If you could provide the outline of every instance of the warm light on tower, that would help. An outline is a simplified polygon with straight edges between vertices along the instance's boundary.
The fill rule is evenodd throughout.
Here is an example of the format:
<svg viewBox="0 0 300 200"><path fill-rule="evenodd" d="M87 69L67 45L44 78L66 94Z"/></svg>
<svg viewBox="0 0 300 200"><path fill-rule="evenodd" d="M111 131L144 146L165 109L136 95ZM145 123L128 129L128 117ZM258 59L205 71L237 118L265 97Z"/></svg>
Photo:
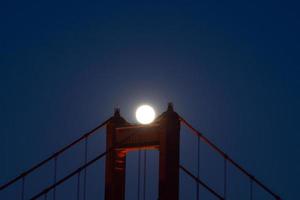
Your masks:
<svg viewBox="0 0 300 200"><path fill-rule="evenodd" d="M155 112L153 108L151 106L147 105L143 105L139 107L138 107L136 111L136 118L139 123L144 124L149 124L153 122L155 118Z"/></svg>

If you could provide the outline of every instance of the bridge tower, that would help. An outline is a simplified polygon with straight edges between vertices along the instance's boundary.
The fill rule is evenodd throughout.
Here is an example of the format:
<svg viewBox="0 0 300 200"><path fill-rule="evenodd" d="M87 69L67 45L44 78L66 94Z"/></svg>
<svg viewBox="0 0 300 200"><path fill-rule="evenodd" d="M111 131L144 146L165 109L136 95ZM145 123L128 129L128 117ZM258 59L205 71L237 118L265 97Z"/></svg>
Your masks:
<svg viewBox="0 0 300 200"><path fill-rule="evenodd" d="M154 122L149 125L142 125L130 124L120 115L120 111L116 108L113 118L107 125L106 147L109 152L106 158L105 181L105 200L125 200L125 183L126 161L126 154L130 151L134 151L142 149L154 149L159 151L159 196L159 200L179 200L179 170L180 126L180 122L178 114L174 112L173 105L169 103L167 111L160 115Z"/></svg>

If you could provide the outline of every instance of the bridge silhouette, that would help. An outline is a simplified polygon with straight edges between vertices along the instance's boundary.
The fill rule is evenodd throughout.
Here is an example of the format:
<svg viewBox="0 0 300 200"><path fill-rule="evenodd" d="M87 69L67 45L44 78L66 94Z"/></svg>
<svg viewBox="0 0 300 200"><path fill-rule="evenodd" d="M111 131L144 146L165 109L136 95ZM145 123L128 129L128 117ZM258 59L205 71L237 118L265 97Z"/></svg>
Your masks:
<svg viewBox="0 0 300 200"><path fill-rule="evenodd" d="M136 193L129 199L147 200L145 199L174 200L179 199L186 188L182 187L181 188L183 177L187 177L194 183L195 187L189 184L189 187L193 187L193 195L189 194L189 199L218 199L222 200L233 199L272 199L281 200L279 196L234 160L204 135L173 110L173 105L169 103L167 111L163 113L150 125L140 125L130 124L122 118L118 109L116 110L114 115L99 125L24 172L0 186L0 199L18 199L23 200L28 199L32 200L37 199L70 199L83 200L92 199L121 200L125 199L125 191L127 182L125 177L126 171L125 167L126 159L126 154L130 151L137 151L137 173ZM159 160L159 192L155 193L156 198L149 198L147 195L147 151L151 149L155 149L160 151ZM221 159L216 165L221 169L221 176L217 176L216 181L220 187L218 187L201 176L202 166L207 164L201 160L201 146L205 146ZM192 159L196 167L192 169L182 163L182 158L191 156L179 152L183 147L179 140L185 133L192 133L194 138L196 159ZM78 152L83 155L83 161L79 163L69 171L59 169L58 165L63 166L62 157L70 151L79 146ZM94 156L89 156L89 152L88 145L93 136L100 134L104 127L106 127L106 148L101 152L97 152ZM104 166L96 168L105 172L105 178L101 174L102 182L98 187L94 185L94 192L89 190L90 186L88 182L89 177L88 174L92 167L99 166L99 162ZM234 174L230 171L235 171L244 177L241 179L247 183L242 192L236 187L230 185L230 180ZM42 183L46 176L36 175L46 167L49 167L46 174L47 178L46 183ZM30 182L29 180L31 176L39 177L38 181ZM234 195L241 192L242 196ZM78 160L76 154L73 160ZM95 195L95 190L99 195L99 197ZM170 117L175 120L170 122ZM99 187L104 186L105 190Z"/></svg>

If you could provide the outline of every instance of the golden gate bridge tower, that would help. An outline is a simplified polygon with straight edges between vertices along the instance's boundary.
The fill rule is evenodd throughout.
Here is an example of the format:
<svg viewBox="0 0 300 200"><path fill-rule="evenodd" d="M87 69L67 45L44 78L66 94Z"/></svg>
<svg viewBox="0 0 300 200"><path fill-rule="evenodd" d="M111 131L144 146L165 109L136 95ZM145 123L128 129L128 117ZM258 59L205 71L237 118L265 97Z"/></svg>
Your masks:
<svg viewBox="0 0 300 200"><path fill-rule="evenodd" d="M121 115L119 109L115 110L114 115L96 127L57 151L53 154L0 186L0 199L7 200L19 199L22 200L51 199L55 200L62 199L66 199L67 193L62 198L57 194L57 190L63 185L68 183L72 179L76 180L77 188L71 191L77 193L68 199L85 200L89 199L120 200L125 200L126 196L126 154L133 151L150 150L156 150L159 156L158 163L159 161L158 184L157 182L158 192L157 196L154 200L180 200L180 171L196 183L197 188L194 200L206 200L201 195L199 191L200 186L210 194L213 199L227 200L234 199L228 193L228 168L231 167L241 173L249 182L249 190L242 199L256 200L255 199L261 200L261 198L256 198L254 188L258 188L266 194L268 199L281 200L279 196L240 165L182 117L174 111L173 105L169 103L166 111L159 116L150 124L146 125L132 124L126 121ZM199 169L199 150L200 140L204 143L224 161L223 170L223 179L219 181L224 183L222 190L214 188L200 177L199 171L195 174L185 166L180 163L180 137L182 126L185 126L190 132L194 134L198 142L198 153L197 168ZM88 192L86 171L99 160L103 160L105 164L105 170L103 178L104 186L104 191L101 198L92 198L93 195L87 195ZM63 155L80 144L84 146L84 162L70 171L58 177L58 159ZM27 181L34 173L50 163L52 163L53 178L47 186L35 191L29 191L31 184L27 184ZM89 159L88 156L88 140L104 127L106 127L106 147L104 151ZM136 200L148 200L145 195L142 199L138 193ZM12 195L5 193L13 189Z"/></svg>
<svg viewBox="0 0 300 200"><path fill-rule="evenodd" d="M173 109L173 105L169 104L167 111L155 120L155 122L150 125L143 126L139 125L132 125L127 122L120 115L119 110L116 111L114 116L107 126L107 148L112 150L110 152L106 157L105 192L105 200L125 200L125 178L126 156L126 152L142 149L154 149L159 151L159 200L165 200L169 199L178 200L179 186L179 156L180 122L179 117Z"/></svg>

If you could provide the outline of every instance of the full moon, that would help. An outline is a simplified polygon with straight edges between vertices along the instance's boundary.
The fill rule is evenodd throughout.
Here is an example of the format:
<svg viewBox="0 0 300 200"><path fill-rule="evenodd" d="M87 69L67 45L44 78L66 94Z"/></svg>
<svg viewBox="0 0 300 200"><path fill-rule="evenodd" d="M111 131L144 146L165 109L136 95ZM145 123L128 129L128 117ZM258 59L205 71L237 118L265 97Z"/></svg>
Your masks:
<svg viewBox="0 0 300 200"><path fill-rule="evenodd" d="M155 112L153 108L151 106L147 105L141 105L141 106L137 108L136 113L136 118L139 123L144 124L149 124L153 122L155 118Z"/></svg>

